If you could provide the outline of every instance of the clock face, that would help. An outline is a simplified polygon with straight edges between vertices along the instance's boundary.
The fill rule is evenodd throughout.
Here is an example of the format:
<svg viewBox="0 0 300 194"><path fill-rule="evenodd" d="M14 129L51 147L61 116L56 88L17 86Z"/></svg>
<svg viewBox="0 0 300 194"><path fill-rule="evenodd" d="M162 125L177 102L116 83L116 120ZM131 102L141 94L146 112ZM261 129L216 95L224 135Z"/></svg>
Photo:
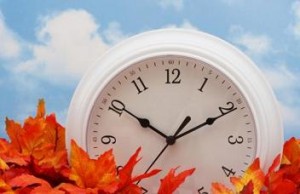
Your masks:
<svg viewBox="0 0 300 194"><path fill-rule="evenodd" d="M97 97L89 116L86 133L87 151L91 157L97 157L106 150L112 148L118 165L123 166L138 147L142 148L140 155L142 157L133 174L140 174L153 169L162 169L163 171L158 175L142 181L138 184L150 193L157 192L160 180L170 169L180 166L178 171L195 167L197 171L179 188L179 193L199 193L204 194L210 192L210 185L212 181L219 181L227 184L230 176L240 176L256 156L257 144L256 124L250 107L241 90L229 77L211 65L202 61L184 56L166 55L148 58L133 64L120 71L106 84Z"/></svg>

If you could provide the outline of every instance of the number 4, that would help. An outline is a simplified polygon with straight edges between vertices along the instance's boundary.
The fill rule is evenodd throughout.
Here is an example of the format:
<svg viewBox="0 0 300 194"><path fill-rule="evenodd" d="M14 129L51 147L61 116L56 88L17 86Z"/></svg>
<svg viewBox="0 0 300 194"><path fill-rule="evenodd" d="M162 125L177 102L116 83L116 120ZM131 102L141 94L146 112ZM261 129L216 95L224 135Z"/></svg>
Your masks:
<svg viewBox="0 0 300 194"><path fill-rule="evenodd" d="M234 175L235 175L236 172L233 171L233 169L228 169L227 167L223 166L222 167L222 168L224 172L227 177Z"/></svg>

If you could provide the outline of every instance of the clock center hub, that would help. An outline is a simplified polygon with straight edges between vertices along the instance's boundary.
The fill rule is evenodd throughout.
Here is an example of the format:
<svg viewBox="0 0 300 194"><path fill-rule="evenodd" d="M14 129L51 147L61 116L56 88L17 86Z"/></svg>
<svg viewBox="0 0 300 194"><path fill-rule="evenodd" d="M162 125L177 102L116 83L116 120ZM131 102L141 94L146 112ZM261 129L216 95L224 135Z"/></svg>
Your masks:
<svg viewBox="0 0 300 194"><path fill-rule="evenodd" d="M174 136L168 136L166 139L166 141L168 145L172 145L175 144L176 141L176 137Z"/></svg>

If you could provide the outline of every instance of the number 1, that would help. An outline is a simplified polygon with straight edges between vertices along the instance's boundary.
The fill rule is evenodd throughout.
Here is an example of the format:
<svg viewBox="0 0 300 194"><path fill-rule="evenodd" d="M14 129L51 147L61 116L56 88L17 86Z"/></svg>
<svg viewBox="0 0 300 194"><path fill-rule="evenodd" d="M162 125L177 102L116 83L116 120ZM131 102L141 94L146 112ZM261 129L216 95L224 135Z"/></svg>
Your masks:
<svg viewBox="0 0 300 194"><path fill-rule="evenodd" d="M204 78L204 81L201 86L198 90L201 92L203 92L203 89L206 84L208 80L208 78Z"/></svg>

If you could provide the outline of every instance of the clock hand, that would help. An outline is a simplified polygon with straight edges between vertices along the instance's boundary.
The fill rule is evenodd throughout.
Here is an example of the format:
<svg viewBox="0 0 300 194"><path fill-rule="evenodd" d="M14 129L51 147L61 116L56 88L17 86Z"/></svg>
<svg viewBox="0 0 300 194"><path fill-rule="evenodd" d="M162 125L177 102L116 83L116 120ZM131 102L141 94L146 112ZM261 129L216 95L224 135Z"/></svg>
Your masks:
<svg viewBox="0 0 300 194"><path fill-rule="evenodd" d="M190 122L191 118L190 116L187 116L176 131L173 136L170 136L166 137L166 144L156 157L150 165L145 172L146 173L148 172L160 157L162 155L169 145L173 145L175 143L176 139L176 135L179 134L182 129Z"/></svg>
<svg viewBox="0 0 300 194"><path fill-rule="evenodd" d="M190 133L207 125L211 125L218 119L236 110L238 108L233 108L231 109L226 112L225 112L221 110L221 114L218 116L214 117L210 117L206 119L206 121L197 126L194 127L176 136L175 135L175 139L178 139Z"/></svg>
<svg viewBox="0 0 300 194"><path fill-rule="evenodd" d="M173 136L169 136L166 138L166 142L170 145L173 145L176 141L177 138L176 137L189 122L190 122L191 118L190 116L187 116L176 131Z"/></svg>
<svg viewBox="0 0 300 194"><path fill-rule="evenodd" d="M149 120L145 118L141 118L137 116L125 108L123 110L136 119L137 119L140 124L143 128L147 128L147 127L154 131L155 132L165 138L167 138L167 135L166 135L162 132L156 128L151 125Z"/></svg>

